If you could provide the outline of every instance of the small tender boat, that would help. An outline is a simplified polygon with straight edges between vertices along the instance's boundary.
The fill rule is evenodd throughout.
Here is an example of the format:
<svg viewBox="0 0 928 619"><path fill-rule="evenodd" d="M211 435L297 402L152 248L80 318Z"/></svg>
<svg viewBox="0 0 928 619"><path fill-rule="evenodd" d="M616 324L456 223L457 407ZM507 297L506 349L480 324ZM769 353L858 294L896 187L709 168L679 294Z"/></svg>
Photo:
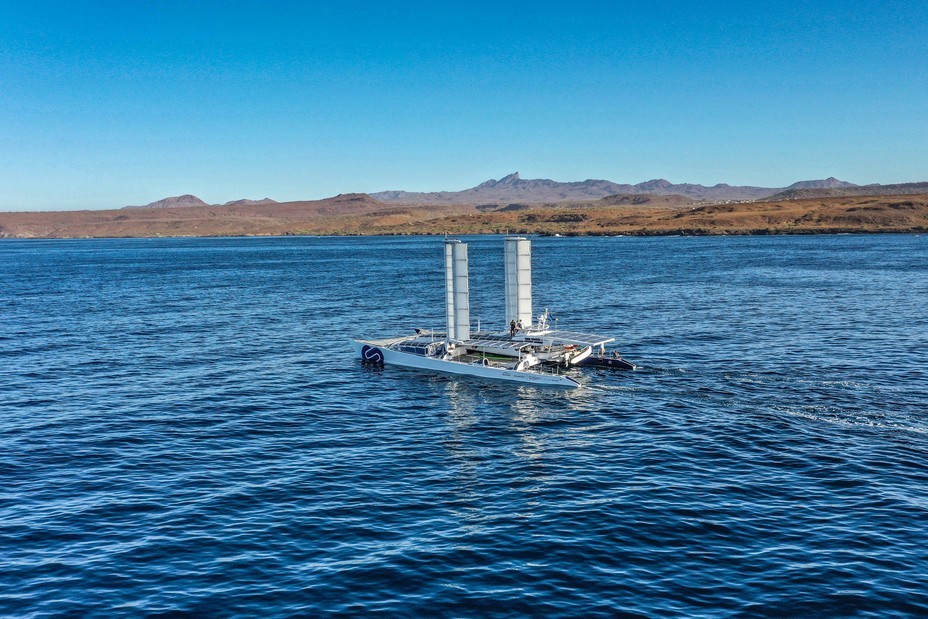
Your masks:
<svg viewBox="0 0 928 619"><path fill-rule="evenodd" d="M597 367L624 370L634 370L638 367L633 363L623 358L616 353L611 354L598 355L591 355L579 362L577 365L583 367Z"/></svg>

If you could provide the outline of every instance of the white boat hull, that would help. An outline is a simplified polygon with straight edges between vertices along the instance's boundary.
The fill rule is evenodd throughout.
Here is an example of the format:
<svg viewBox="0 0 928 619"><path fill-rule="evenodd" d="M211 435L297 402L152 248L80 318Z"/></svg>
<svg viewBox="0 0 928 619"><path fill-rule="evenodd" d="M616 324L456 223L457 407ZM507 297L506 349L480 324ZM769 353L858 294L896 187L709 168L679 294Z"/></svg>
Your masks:
<svg viewBox="0 0 928 619"><path fill-rule="evenodd" d="M488 365L475 364L424 356L393 350L388 347L389 340L382 342L358 340L351 340L356 353L364 362L393 365L449 374L471 376L486 379L544 386L575 388L581 386L579 382L565 375L543 373L534 371L516 370Z"/></svg>

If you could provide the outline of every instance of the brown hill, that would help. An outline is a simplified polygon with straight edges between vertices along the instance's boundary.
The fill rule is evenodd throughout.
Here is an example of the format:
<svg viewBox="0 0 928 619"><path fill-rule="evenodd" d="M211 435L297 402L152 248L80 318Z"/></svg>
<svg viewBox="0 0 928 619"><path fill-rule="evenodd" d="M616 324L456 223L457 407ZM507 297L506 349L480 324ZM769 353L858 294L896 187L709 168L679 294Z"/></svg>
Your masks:
<svg viewBox="0 0 928 619"><path fill-rule="evenodd" d="M152 208L168 208L189 207L208 206L208 204L199 198L189 194L166 198L141 206L126 206L125 209Z"/></svg>
<svg viewBox="0 0 928 619"><path fill-rule="evenodd" d="M832 197L857 196L911 195L928 194L928 182L919 182L917 183L908 183L881 185L851 186L813 187L798 187L792 186L785 191L776 194L764 200L775 201Z"/></svg>
<svg viewBox="0 0 928 619"><path fill-rule="evenodd" d="M142 206L125 206L124 209L155 208L181 208L211 206L219 206L221 205L211 205L196 196L189 194L185 195L165 198ZM255 206L270 204L275 204L278 202L267 197L259 200L245 199L241 199L227 202L220 206Z"/></svg>

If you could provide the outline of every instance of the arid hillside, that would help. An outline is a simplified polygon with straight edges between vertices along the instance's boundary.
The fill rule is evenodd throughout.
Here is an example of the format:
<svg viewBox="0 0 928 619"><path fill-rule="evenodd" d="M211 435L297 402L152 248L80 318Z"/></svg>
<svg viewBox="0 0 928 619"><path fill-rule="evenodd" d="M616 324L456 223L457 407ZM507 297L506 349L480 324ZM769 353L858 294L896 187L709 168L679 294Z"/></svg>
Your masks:
<svg viewBox="0 0 928 619"><path fill-rule="evenodd" d="M0 237L32 238L293 235L458 234L504 233L580 235L743 234L803 234L853 232L928 232L928 195L853 196L705 205L680 196L617 195L595 200L566 203L515 203L492 208L463 205L385 204L365 194L347 194L324 200L267 204L83 211L0 213Z"/></svg>
<svg viewBox="0 0 928 619"><path fill-rule="evenodd" d="M757 234L805 234L851 232L928 232L928 195L904 196L856 197L701 205L687 204L661 197L653 202L634 203L638 196L616 200L612 197L593 202L576 203L569 206L527 208L518 210L503 209L492 212L453 215L409 227L387 227L371 230L371 233L435 233L467 234L504 232L574 235L620 234L637 235L689 234L694 235Z"/></svg>
<svg viewBox="0 0 928 619"><path fill-rule="evenodd" d="M478 211L470 206L418 206L387 205L364 194L345 194L323 200L274 203L270 204L241 204L168 208L141 208L104 210L0 213L0 237L27 238L142 237L167 236L238 236L261 235L366 234L370 227L416 225L437 218Z"/></svg>

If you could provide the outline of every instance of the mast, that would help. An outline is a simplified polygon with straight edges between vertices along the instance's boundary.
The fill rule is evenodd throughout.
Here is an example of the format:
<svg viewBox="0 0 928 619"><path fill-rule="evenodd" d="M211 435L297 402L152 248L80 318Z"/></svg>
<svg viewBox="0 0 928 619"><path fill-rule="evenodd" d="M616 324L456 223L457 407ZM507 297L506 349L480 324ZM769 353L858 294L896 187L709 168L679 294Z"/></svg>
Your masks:
<svg viewBox="0 0 928 619"><path fill-rule="evenodd" d="M505 299L506 317L505 322L507 326L510 320L521 320L525 327L532 325L532 293L531 270L531 241L523 237L505 237Z"/></svg>

